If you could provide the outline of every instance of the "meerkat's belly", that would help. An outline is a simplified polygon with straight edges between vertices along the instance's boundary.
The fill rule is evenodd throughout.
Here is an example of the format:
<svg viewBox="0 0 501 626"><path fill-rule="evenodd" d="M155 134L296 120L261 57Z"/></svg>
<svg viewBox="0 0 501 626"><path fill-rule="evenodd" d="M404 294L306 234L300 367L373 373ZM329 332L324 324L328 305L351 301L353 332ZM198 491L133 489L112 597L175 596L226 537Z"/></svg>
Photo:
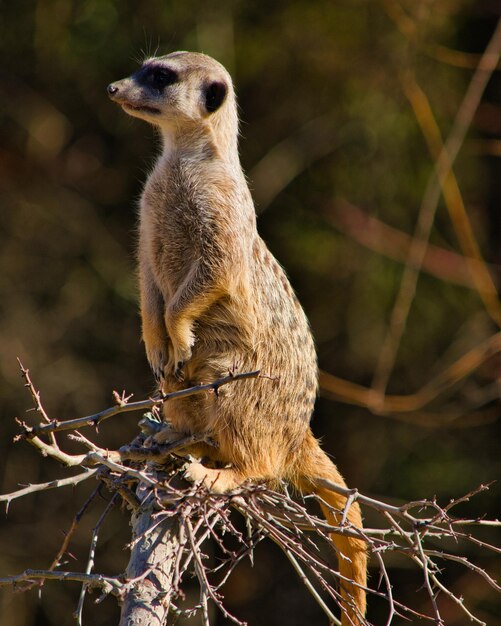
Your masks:
<svg viewBox="0 0 501 626"><path fill-rule="evenodd" d="M253 311L258 323L244 329L239 320L239 311L232 308L236 304L230 300L214 308L198 320L194 330L197 337L191 361L186 365L190 384L212 381L233 371L237 372L260 370L261 378L239 381L221 388L218 395L197 396L173 403L168 409L167 417L177 429L187 432L208 432L216 441L219 447L208 455L212 458L237 465L248 464L250 459L257 459L262 467L268 463L285 467L292 451L299 448L307 432L317 392L317 371L314 345L304 313L297 305L291 289L277 276L281 271L278 266L272 269L271 275L261 277L261 281L270 281L266 292L254 293Z"/></svg>

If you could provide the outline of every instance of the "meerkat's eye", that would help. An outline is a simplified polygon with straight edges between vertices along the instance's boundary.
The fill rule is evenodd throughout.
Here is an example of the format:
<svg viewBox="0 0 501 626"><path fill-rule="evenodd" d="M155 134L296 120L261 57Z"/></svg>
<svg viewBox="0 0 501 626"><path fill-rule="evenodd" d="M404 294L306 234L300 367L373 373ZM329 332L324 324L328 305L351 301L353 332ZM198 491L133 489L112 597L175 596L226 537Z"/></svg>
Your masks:
<svg viewBox="0 0 501 626"><path fill-rule="evenodd" d="M142 82L161 92L166 86L176 83L178 80L178 73L168 67L151 66L146 68L141 72L142 76Z"/></svg>

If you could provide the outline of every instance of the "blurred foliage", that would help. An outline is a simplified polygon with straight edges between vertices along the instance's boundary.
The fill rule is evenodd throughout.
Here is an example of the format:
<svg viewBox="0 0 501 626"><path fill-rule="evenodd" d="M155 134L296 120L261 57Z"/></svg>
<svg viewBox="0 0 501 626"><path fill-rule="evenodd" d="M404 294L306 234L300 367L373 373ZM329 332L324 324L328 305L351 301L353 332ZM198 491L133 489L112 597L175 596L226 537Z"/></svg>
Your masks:
<svg viewBox="0 0 501 626"><path fill-rule="evenodd" d="M132 72L145 56L181 49L204 51L227 65L236 81L242 123L241 157L257 202L260 232L289 274L313 325L322 369L369 387L402 275L403 264L365 248L341 228L331 209L342 198L401 232L413 234L423 192L434 166L402 87L402 73L411 69L429 98L442 133L446 136L479 56L483 52L496 23L498 3L460 0L339 0L277 0L273 2L158 0L122 3L117 0L4 0L0 5L1 90L0 203L0 287L0 378L4 431L0 461L1 491L13 491L18 483L36 482L57 476L59 469L22 445L11 446L15 417L31 406L16 365L17 355L30 370L50 416L64 418L92 413L111 404L111 391L125 389L139 399L151 393L153 383L139 338L135 272L136 206L141 186L158 150L158 139L145 124L126 117L106 96L105 85ZM365 492L401 500L436 495L446 501L496 477L499 461L496 416L501 360L493 358L453 391L449 406L461 416L476 411L477 419L432 429L418 416L409 422L376 416L365 410L320 398L313 426L349 481ZM409 394L495 330L474 290L422 273L388 391ZM500 181L501 79L498 71L491 81L454 168L484 256L498 272L501 255ZM75 513L87 496L83 487L72 494L50 493L15 502L0 530L0 575L50 564ZM262 546L254 567L240 568L227 587L228 606L240 616L260 625L324 623L275 548ZM48 583L39 595L0 593L0 625L16 626L72 624L78 589ZM125 567L128 532L126 516L116 511L103 528L97 568L112 574ZM461 571L451 583L490 625L497 613L487 586L472 583L472 573ZM108 423L101 428L104 445L117 447L136 433L135 417L120 416L124 424ZM460 251L446 210L440 205L431 241L446 250ZM108 624L118 615L112 599L96 607L86 605L87 623ZM72 544L69 568L79 569L85 561L88 537L82 530ZM412 572L402 569L394 579L401 600L417 592ZM465 514L494 513L493 495L478 497ZM444 612L448 625L464 623L452 605ZM370 618L381 624L384 607L373 601ZM99 515L95 510L82 520L83 529L90 529Z"/></svg>

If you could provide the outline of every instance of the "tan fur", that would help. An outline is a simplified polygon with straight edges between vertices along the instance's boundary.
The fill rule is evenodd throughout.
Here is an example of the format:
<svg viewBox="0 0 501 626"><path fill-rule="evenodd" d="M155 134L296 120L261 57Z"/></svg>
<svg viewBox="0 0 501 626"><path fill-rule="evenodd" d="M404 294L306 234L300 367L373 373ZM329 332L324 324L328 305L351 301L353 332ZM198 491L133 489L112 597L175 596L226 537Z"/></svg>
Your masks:
<svg viewBox="0 0 501 626"><path fill-rule="evenodd" d="M316 478L327 478L344 487L344 480L312 435L309 423L317 391L317 370L315 349L307 319L284 273L257 233L254 206L241 168L237 148L238 125L236 104L231 78L220 64L203 54L181 52L146 61L139 73L109 86L110 95L128 113L156 125L163 135L164 149L146 183L140 204L139 267L143 337L149 361L165 392L215 380L232 370L247 371L258 369L272 378L251 379L221 388L218 398L213 394L199 395L168 402L164 417L180 433L208 433L218 444L217 450L200 444L189 449L192 454L211 463L194 462L187 471L187 477L221 493L230 490L250 479L264 479L276 484L284 478L305 492L315 492L335 508L342 511L346 498L316 487ZM339 554L340 574L364 587L366 583L366 553L364 541L333 534L332 541ZM346 611L342 624L360 624L365 611L365 591L342 581L341 590ZM362 527L359 506L352 504L348 520L357 527ZM162 88L162 67L176 72L176 80ZM339 524L339 516L326 509L324 513L331 524ZM215 110L208 111L209 102L218 104ZM220 103L220 85L226 92ZM208 94L217 94L209 101Z"/></svg>

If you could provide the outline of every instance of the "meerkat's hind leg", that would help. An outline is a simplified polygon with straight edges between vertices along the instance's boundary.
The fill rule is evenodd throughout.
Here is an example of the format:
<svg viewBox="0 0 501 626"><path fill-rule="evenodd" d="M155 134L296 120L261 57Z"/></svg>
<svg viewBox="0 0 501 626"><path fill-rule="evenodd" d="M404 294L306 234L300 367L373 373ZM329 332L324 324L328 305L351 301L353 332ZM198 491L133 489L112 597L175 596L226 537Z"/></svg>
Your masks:
<svg viewBox="0 0 501 626"><path fill-rule="evenodd" d="M201 483L210 491L214 493L225 493L237 488L245 482L246 478L236 469L232 467L219 468L215 469L206 467L201 462L192 461L188 466L186 470L184 476L188 481L196 483Z"/></svg>

